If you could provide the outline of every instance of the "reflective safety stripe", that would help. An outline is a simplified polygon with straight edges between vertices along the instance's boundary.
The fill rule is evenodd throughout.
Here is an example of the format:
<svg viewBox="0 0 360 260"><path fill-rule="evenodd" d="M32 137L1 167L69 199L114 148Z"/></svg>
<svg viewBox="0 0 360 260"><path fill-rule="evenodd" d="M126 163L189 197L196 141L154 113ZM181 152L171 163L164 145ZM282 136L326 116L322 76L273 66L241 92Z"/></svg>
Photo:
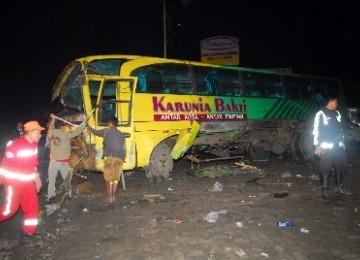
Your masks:
<svg viewBox="0 0 360 260"><path fill-rule="evenodd" d="M32 173L28 174L12 172L6 170L2 168L0 168L0 175L5 177L7 179L12 179L22 181L28 181L35 180L36 176L36 173Z"/></svg>
<svg viewBox="0 0 360 260"><path fill-rule="evenodd" d="M322 116L323 121L323 125L327 126L328 125L328 121L330 118L331 117L327 117L323 111L321 110L316 113L314 121L314 127L313 131L314 139L314 144L316 147L319 143L319 139L318 141L319 135L319 130L320 120ZM336 118L338 122L341 122L341 115L339 111L335 111L337 112ZM330 148L326 145L330 143L324 143L326 147L322 147L322 143L320 146L325 149L332 149L333 147L333 143L332 145L331 143L332 147Z"/></svg>
<svg viewBox="0 0 360 260"><path fill-rule="evenodd" d="M337 111L338 115L336 117L338 122L341 122L341 115L339 111Z"/></svg>
<svg viewBox="0 0 360 260"><path fill-rule="evenodd" d="M12 152L8 151L5 153L6 158L10 158L8 159L14 158L14 154Z"/></svg>
<svg viewBox="0 0 360 260"><path fill-rule="evenodd" d="M23 150L19 150L17 153L17 157L23 158L27 157L31 157L35 155L37 155L38 151L37 153L37 149L33 150L27 150L29 149L25 150L27 149Z"/></svg>
<svg viewBox="0 0 360 260"><path fill-rule="evenodd" d="M5 206L5 210L1 213L5 216L9 215L11 213L10 210L12 199L13 194L13 190L12 186L8 186L7 197L5 198L6 200Z"/></svg>
<svg viewBox="0 0 360 260"><path fill-rule="evenodd" d="M331 143L324 142L320 144L320 147L324 149L333 149L334 145L335 144Z"/></svg>
<svg viewBox="0 0 360 260"><path fill-rule="evenodd" d="M36 218L34 219L25 219L24 222L24 226L34 226L38 225L38 219Z"/></svg>
<svg viewBox="0 0 360 260"><path fill-rule="evenodd" d="M314 124L313 134L314 136L314 144L315 146L318 145L319 141L318 143L319 130L320 118L321 116L323 119L323 124L326 125L328 124L327 118L323 111L321 110L317 112L315 117Z"/></svg>

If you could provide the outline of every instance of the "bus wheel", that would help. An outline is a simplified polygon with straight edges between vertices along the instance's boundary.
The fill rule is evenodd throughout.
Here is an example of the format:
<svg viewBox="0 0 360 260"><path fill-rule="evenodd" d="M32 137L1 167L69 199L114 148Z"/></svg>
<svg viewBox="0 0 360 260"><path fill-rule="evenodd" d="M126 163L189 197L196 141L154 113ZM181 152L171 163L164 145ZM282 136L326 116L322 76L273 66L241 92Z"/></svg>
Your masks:
<svg viewBox="0 0 360 260"><path fill-rule="evenodd" d="M256 162L261 162L268 161L270 158L270 151L267 151L262 143L256 144L258 145L250 144L250 145L248 149L248 156L249 156L251 161Z"/></svg>
<svg viewBox="0 0 360 260"><path fill-rule="evenodd" d="M299 150L301 154L302 159L309 159L313 158L314 152L314 148L311 135L307 133L303 133L305 134L301 134L299 140Z"/></svg>
<svg viewBox="0 0 360 260"><path fill-rule="evenodd" d="M300 144L300 138L301 134L295 134L292 138L291 147L293 158L297 160L302 159L301 150L300 152L300 147L299 142Z"/></svg>
<svg viewBox="0 0 360 260"><path fill-rule="evenodd" d="M146 176L149 180L150 182L154 182L159 183L168 179L170 175L170 173L173 169L173 160L170 155L171 149L164 141L157 146L155 148L152 152L149 163L145 170Z"/></svg>

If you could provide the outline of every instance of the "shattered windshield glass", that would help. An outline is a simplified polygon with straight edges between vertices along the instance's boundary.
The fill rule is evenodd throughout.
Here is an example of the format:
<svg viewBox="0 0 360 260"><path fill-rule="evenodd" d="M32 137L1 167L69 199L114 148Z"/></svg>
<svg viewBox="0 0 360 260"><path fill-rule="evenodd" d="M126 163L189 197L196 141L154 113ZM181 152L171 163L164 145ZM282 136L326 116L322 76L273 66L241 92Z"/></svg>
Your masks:
<svg viewBox="0 0 360 260"><path fill-rule="evenodd" d="M85 74L90 75L116 76L119 75L121 65L128 59L107 59L105 60L94 60L90 62L84 62L83 66L78 62L74 62L67 67L62 74L55 88L57 93L62 92L61 99L64 105L67 107L75 108L82 111L83 109L83 97L82 88L86 81ZM56 93L53 94L56 96Z"/></svg>
<svg viewBox="0 0 360 260"><path fill-rule="evenodd" d="M97 74L115 76L119 75L120 71L120 67L123 63L123 62L127 60L123 59L118 59L110 60L112 59L107 59L105 60L97 60L91 61L91 63L86 66L87 72L88 75L95 74Z"/></svg>
<svg viewBox="0 0 360 260"><path fill-rule="evenodd" d="M80 63L76 63L76 64L68 75L64 84L62 99L65 106L75 108L82 109L83 105L82 98L82 90L83 72Z"/></svg>

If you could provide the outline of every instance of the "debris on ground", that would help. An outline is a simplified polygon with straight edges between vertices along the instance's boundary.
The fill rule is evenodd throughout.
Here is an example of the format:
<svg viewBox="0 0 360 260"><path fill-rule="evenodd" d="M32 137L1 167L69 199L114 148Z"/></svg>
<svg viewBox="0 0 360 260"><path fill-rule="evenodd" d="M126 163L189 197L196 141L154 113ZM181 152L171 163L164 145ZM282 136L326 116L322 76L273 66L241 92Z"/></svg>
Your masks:
<svg viewBox="0 0 360 260"><path fill-rule="evenodd" d="M217 181L210 190L210 192L219 192L223 190L223 185L219 182Z"/></svg>
<svg viewBox="0 0 360 260"><path fill-rule="evenodd" d="M11 258L13 248L14 248L18 245L18 241L14 240L12 240L5 238L1 238L0 241L0 259L10 259L10 256Z"/></svg>
<svg viewBox="0 0 360 260"><path fill-rule="evenodd" d="M148 195L143 195L143 199L148 201L150 202L154 202L155 200L156 199L165 200L165 196L164 196L160 194L146 194Z"/></svg>
<svg viewBox="0 0 360 260"><path fill-rule="evenodd" d="M287 172L283 172L285 173L281 174L281 178L288 178L292 177L292 173Z"/></svg>
<svg viewBox="0 0 360 260"><path fill-rule="evenodd" d="M235 162L234 164L237 166L241 167L243 169L260 170L255 166L251 166L253 165L246 164L242 161L240 162Z"/></svg>
<svg viewBox="0 0 360 260"><path fill-rule="evenodd" d="M282 227L292 227L296 224L292 221L278 221L276 222L277 226Z"/></svg>
<svg viewBox="0 0 360 260"><path fill-rule="evenodd" d="M218 219L219 215L225 215L227 212L227 210L223 210L225 209L218 211L213 211L208 213L203 219L204 220L210 223L215 223Z"/></svg>
<svg viewBox="0 0 360 260"><path fill-rule="evenodd" d="M87 181L85 182L83 182L77 185L76 188L77 193L90 193L93 187L93 184L91 182Z"/></svg>
<svg viewBox="0 0 360 260"><path fill-rule="evenodd" d="M237 256L242 257L243 257L247 254L246 253L243 249L239 248L241 249L234 250L234 252Z"/></svg>
<svg viewBox="0 0 360 260"><path fill-rule="evenodd" d="M261 256L263 256L267 258L270 256L266 253L261 253Z"/></svg>
<svg viewBox="0 0 360 260"><path fill-rule="evenodd" d="M46 210L45 208L45 211L47 216L51 215L52 214L60 208L61 207L57 204L49 204L45 205Z"/></svg>
<svg viewBox="0 0 360 260"><path fill-rule="evenodd" d="M314 174L311 174L309 178L316 181L320 180L320 175L318 174L312 173Z"/></svg>
<svg viewBox="0 0 360 260"><path fill-rule="evenodd" d="M249 184L251 183L255 183L259 184L258 181L259 181L270 176L270 174L265 174L267 175L263 175L247 181L245 182Z"/></svg>
<svg viewBox="0 0 360 260"><path fill-rule="evenodd" d="M196 176L201 177L214 178L218 178L226 176L232 176L240 174L242 175L245 174L250 174L259 173L262 171L261 170L253 166L245 167L234 166L224 165L215 165L217 166L213 166L205 167L200 169L192 170L189 173Z"/></svg>
<svg viewBox="0 0 360 260"><path fill-rule="evenodd" d="M309 233L309 230L303 227L300 229L300 232L305 233Z"/></svg>
<svg viewBox="0 0 360 260"><path fill-rule="evenodd" d="M181 224L182 222L182 220L178 218L175 218L173 221L174 224Z"/></svg>
<svg viewBox="0 0 360 260"><path fill-rule="evenodd" d="M274 198L284 198L288 196L288 193L284 192L285 193L276 193L274 194Z"/></svg>
<svg viewBox="0 0 360 260"><path fill-rule="evenodd" d="M240 228L244 227L243 226L242 222L238 221L235 223L236 227Z"/></svg>

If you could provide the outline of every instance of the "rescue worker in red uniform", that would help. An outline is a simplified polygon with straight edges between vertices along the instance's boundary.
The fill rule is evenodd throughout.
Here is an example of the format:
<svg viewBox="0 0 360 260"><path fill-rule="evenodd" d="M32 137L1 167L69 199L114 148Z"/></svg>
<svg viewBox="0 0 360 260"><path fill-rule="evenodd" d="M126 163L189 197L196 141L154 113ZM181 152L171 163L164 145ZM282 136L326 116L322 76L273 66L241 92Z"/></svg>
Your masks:
<svg viewBox="0 0 360 260"><path fill-rule="evenodd" d="M3 203L0 207L0 222L4 221L12 217L19 210L20 204L23 212L23 225L22 227L23 235L32 236L36 234L38 222L38 212L39 206L37 193L41 190L42 184L37 168L38 162L38 143L41 136L41 131L45 129L36 121L30 121L24 124L24 135L8 143L0 166L0 183L4 186L5 196Z"/></svg>

